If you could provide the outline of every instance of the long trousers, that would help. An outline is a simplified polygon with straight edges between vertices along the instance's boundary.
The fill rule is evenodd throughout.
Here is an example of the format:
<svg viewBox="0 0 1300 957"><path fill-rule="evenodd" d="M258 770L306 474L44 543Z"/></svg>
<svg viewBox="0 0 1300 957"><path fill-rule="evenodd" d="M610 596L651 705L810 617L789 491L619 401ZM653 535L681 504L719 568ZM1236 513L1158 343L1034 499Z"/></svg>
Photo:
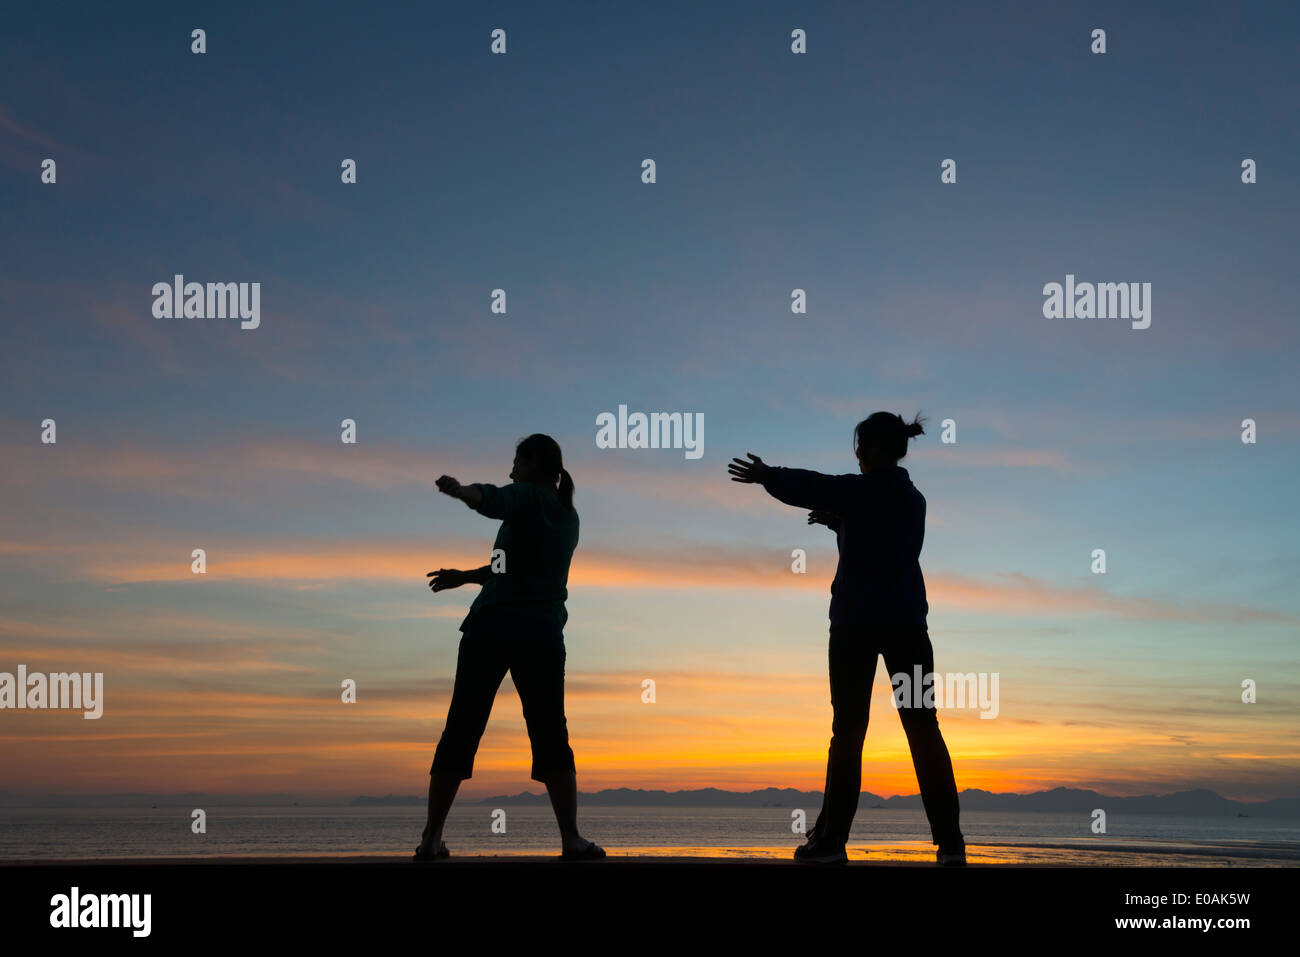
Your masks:
<svg viewBox="0 0 1300 957"><path fill-rule="evenodd" d="M881 625L877 626L830 629L829 669L834 728L829 749L823 807L815 826L816 840L841 845L847 843L861 793L861 762L877 658L883 656L890 677L904 672L912 681L918 664L922 675L933 675L933 651L926 626L920 625ZM964 849L964 839L960 830L958 797L951 760L940 731L935 707L914 706L909 694L899 709L933 840L944 851Z"/></svg>

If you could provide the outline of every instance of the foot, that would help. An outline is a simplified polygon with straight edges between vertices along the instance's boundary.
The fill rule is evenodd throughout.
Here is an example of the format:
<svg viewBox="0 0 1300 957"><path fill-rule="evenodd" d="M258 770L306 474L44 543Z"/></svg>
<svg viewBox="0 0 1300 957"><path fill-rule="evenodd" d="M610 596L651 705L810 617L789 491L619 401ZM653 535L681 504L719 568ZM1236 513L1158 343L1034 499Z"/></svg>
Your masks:
<svg viewBox="0 0 1300 957"><path fill-rule="evenodd" d="M967 863L965 851L964 847L947 849L940 847L936 853L936 860L939 865L944 866L965 866Z"/></svg>
<svg viewBox="0 0 1300 957"><path fill-rule="evenodd" d="M811 840L794 851L794 861L801 863L826 864L846 864L848 860L845 846Z"/></svg>
<svg viewBox="0 0 1300 957"><path fill-rule="evenodd" d="M567 840L563 843L561 860L585 860L602 859L606 857L606 852L593 842L582 838L578 838L571 841Z"/></svg>
<svg viewBox="0 0 1300 957"><path fill-rule="evenodd" d="M428 861L437 860L449 857L450 853L445 843L439 840L436 852L433 850L433 846L431 842L423 842L417 847L412 859L416 861Z"/></svg>

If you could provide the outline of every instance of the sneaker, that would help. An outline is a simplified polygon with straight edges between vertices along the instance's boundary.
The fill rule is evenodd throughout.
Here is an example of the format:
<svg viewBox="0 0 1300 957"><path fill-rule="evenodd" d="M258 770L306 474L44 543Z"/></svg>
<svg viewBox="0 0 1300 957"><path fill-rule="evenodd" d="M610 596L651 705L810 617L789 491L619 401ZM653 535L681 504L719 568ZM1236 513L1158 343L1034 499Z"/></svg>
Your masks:
<svg viewBox="0 0 1300 957"><path fill-rule="evenodd" d="M412 859L416 861L431 861L445 859L451 855L445 843L440 841L437 851L431 851L425 848L423 844L417 846Z"/></svg>
<svg viewBox="0 0 1300 957"><path fill-rule="evenodd" d="M811 840L794 851L794 861L801 863L826 864L846 864L848 860L846 850L843 845L833 846L817 843Z"/></svg>
<svg viewBox="0 0 1300 957"><path fill-rule="evenodd" d="M579 849L563 850L560 856L560 860L588 860L603 859L607 856L605 850L591 841L585 840L583 846Z"/></svg>
<svg viewBox="0 0 1300 957"><path fill-rule="evenodd" d="M947 851L941 848L936 851L936 859L938 864L942 866L965 866L967 862L964 848Z"/></svg>

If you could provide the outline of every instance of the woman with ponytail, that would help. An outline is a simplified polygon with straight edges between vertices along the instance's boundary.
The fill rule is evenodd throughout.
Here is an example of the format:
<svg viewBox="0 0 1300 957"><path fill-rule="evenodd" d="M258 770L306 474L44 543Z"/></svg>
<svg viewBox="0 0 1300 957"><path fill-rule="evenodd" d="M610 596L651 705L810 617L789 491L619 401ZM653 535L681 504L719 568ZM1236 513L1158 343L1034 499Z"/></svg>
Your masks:
<svg viewBox="0 0 1300 957"><path fill-rule="evenodd" d="M437 488L488 518L501 520L490 563L474 570L441 569L427 574L434 593L471 582L482 587L462 625L454 687L446 723L431 766L427 823L414 859L433 860L450 855L442 838L443 825L461 781L471 777L474 758L501 681L509 670L521 699L532 750L531 778L546 785L561 833L563 859L604 858L604 850L580 836L576 822L577 790L574 757L569 745L563 701L567 578L580 527L573 504L574 482L563 466L560 447L550 435L532 434L518 443L510 477L512 484L502 487L484 483L464 485L446 474L437 480Z"/></svg>
<svg viewBox="0 0 1300 957"><path fill-rule="evenodd" d="M928 604L919 559L924 533L926 501L898 462L906 455L909 440L925 433L918 415L910 424L894 413L877 412L857 424L853 438L859 474L828 475L806 470L769 466L750 452L748 462L737 458L728 467L733 481L758 484L779 501L810 510L808 524L823 524L836 532L840 561L831 587L829 661L833 722L822 811L804 846L796 849L795 860L813 863L842 863L847 860L846 847L861 791L861 759L877 657L883 656L889 676L905 675L907 685L893 680L898 705L940 865L965 864L965 844L959 825L959 806L953 770L932 703L926 707L923 687L902 695L919 674L924 685L934 681L933 652L927 625Z"/></svg>

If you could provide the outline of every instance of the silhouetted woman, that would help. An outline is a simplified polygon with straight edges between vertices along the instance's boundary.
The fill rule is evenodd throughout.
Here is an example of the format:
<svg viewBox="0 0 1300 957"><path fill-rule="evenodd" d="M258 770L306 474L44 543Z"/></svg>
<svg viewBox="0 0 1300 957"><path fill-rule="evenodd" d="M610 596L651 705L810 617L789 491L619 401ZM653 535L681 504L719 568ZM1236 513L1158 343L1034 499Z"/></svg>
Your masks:
<svg viewBox="0 0 1300 957"><path fill-rule="evenodd" d="M910 424L894 413L876 412L855 426L854 443L860 474L826 475L812 471L769 466L750 452L749 463L737 458L728 467L734 481L761 484L770 495L787 504L810 509L808 524L824 524L836 532L840 561L831 587L829 665L833 720L823 808L806 844L795 851L797 861L820 863L846 862L846 846L861 790L861 760L877 657L883 655L889 675L905 674L910 682L918 664L925 682L933 681L933 653L927 626L928 607L919 559L924 534L925 500L898 462L906 455L908 439L924 433L919 416ZM965 864L965 854L954 774L933 707L915 706L909 693L899 708L940 864Z"/></svg>
<svg viewBox="0 0 1300 957"><path fill-rule="evenodd" d="M577 788L573 753L569 745L564 705L565 626L568 570L579 536L579 519L573 505L574 483L562 464L561 448L549 435L533 434L518 443L508 486L484 484L461 485L446 474L437 480L437 488L488 518L503 520L494 542L492 563L471 571L441 569L427 574L434 592L473 582L483 586L462 623L455 682L445 727L431 766L427 823L414 859L431 861L450 854L442 840L443 825L461 781L471 777L474 758L500 684L508 670L520 695L532 750L531 778L546 785L562 836L562 858L604 858L604 850L581 837L576 824Z"/></svg>

